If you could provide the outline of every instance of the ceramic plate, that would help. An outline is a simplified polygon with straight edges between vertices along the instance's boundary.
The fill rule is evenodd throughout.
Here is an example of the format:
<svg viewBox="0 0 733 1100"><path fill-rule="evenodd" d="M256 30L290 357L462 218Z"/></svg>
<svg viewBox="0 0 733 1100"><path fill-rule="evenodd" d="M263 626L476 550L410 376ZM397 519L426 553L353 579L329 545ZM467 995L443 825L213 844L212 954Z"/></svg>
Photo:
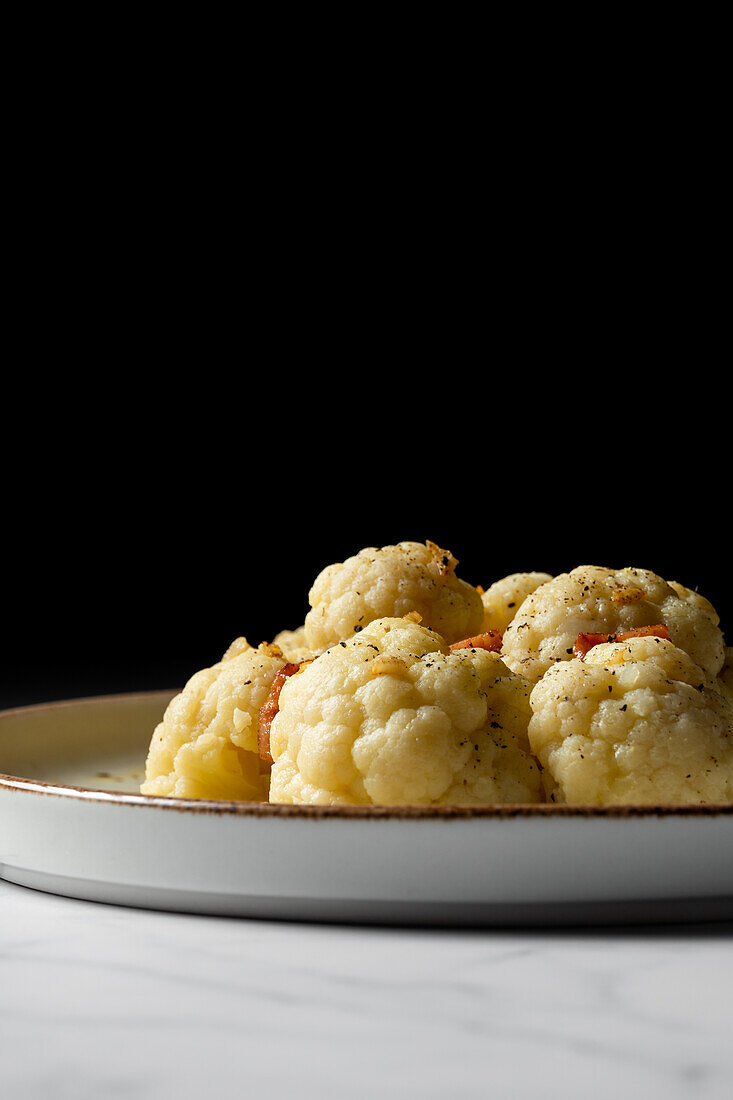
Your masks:
<svg viewBox="0 0 733 1100"><path fill-rule="evenodd" d="M145 797L138 794L149 737L173 691L47 704L0 713L0 808L0 875L9 881L55 893L99 901L190 912L293 919L427 923L551 924L651 920L689 920L733 917L733 807L594 808L542 806L447 808L393 808L286 807Z"/></svg>

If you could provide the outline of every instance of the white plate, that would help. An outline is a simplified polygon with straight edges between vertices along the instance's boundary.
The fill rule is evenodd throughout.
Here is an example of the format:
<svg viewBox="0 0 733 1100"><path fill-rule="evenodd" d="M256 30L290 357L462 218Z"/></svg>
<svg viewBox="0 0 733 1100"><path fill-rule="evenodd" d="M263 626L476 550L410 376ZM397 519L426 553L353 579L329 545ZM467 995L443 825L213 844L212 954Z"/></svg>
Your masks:
<svg viewBox="0 0 733 1100"><path fill-rule="evenodd" d="M0 822L0 876L10 881L56 893L100 901L191 912L296 919L430 923L548 924L651 920L689 920L733 917L733 807L586 808L546 806L425 809L291 807L154 798L137 795L149 737L173 692L157 692L50 704L0 712Z"/></svg>

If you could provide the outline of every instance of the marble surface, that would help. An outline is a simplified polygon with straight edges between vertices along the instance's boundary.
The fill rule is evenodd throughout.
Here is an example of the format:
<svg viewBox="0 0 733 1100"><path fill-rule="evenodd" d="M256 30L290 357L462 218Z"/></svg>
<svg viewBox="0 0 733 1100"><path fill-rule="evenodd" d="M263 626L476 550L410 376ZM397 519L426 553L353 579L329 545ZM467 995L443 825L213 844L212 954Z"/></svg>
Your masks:
<svg viewBox="0 0 733 1100"><path fill-rule="evenodd" d="M733 924L583 931L464 931L325 926L195 917L118 908L45 895L0 881L0 1090L6 1098L210 1097L408 1097L576 1098L729 1098L733 1093Z"/></svg>

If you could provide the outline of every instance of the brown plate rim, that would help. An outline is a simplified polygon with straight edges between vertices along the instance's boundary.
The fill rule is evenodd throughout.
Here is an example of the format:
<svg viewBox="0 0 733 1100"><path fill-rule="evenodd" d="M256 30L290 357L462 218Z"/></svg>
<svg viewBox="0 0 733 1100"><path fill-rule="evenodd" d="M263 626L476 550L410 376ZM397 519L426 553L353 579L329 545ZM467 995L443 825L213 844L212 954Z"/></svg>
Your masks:
<svg viewBox="0 0 733 1100"><path fill-rule="evenodd" d="M600 818L714 817L733 816L733 803L674 805L670 804L593 806L589 805L523 804L488 805L401 806L293 805L153 796L112 791L29 779L24 777L0 773L0 790L144 808L157 808L177 812L265 818L297 818L305 820L341 819L376 820L447 820L567 817ZM125 701L175 694L178 689L158 689L149 691L92 696L54 701L0 710L0 717L88 704Z"/></svg>

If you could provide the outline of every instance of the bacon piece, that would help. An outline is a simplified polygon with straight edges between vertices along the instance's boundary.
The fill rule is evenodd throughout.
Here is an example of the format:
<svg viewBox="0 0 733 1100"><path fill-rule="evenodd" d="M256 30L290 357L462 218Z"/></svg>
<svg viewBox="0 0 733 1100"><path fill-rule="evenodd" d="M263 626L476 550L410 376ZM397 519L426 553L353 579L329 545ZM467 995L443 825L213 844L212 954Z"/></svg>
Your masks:
<svg viewBox="0 0 733 1100"><path fill-rule="evenodd" d="M590 650L597 645L609 642L622 642L636 637L654 636L669 640L669 632L667 626L662 623L610 634L592 633L582 633L578 635L573 650L573 657L584 659Z"/></svg>
<svg viewBox="0 0 733 1100"><path fill-rule="evenodd" d="M597 645L616 640L616 634L588 633L580 633L577 638L573 648L573 656L577 658L584 659L588 652Z"/></svg>
<svg viewBox="0 0 733 1100"><path fill-rule="evenodd" d="M502 641L502 636L500 632L491 629L490 631L464 639L450 645L450 651L465 648L474 648L483 649L492 652L497 652L501 649Z"/></svg>
<svg viewBox="0 0 733 1100"><path fill-rule="evenodd" d="M258 743L260 759L270 764L274 763L270 750L270 731L271 725L279 710L279 699L281 691L288 678L296 673L304 662L298 663L288 663L279 670L274 679L267 699L259 711L259 720Z"/></svg>

